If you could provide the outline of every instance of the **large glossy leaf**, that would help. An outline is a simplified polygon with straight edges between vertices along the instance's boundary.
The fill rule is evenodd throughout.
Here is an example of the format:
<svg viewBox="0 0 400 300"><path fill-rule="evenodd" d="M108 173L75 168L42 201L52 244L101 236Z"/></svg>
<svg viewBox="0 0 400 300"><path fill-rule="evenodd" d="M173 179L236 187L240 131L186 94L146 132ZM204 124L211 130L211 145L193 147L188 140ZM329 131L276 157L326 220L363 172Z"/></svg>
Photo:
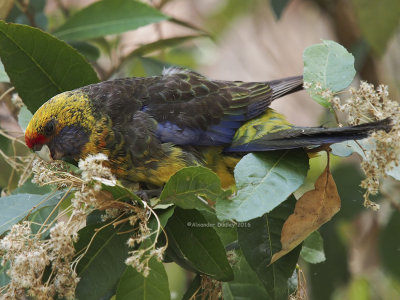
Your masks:
<svg viewBox="0 0 400 300"><path fill-rule="evenodd" d="M198 167L190 167L179 170L176 174L174 174L166 184L160 196L161 203L167 204L171 203L176 205L185 209L192 209L194 208L209 211L213 209L208 205L207 199L209 201L215 202L223 196L225 192L221 189L221 185L219 177L209 169L200 166Z"/></svg>
<svg viewBox="0 0 400 300"><path fill-rule="evenodd" d="M186 259L191 267L199 272L206 274L212 278L222 281L232 280L233 273L227 259L224 247L212 226L208 226L206 219L196 210L185 210L177 207L173 215L169 220L166 227L170 246L174 248L174 252L179 256Z"/></svg>
<svg viewBox="0 0 400 300"><path fill-rule="evenodd" d="M23 218L30 213L32 213L37 209L44 206L48 206L55 205L63 196L65 192L57 192L43 195L33 194L22 194L12 195L0 198L0 234L4 233L7 230L13 225L18 222Z"/></svg>
<svg viewBox="0 0 400 300"><path fill-rule="evenodd" d="M144 300L151 300L156 299L163 300L167 300L171 299L169 290L167 273L162 263L157 261L154 257L149 262L150 272L148 276L144 277L142 273L138 272L130 266L126 269L118 284L116 295L116 300L129 300L133 299Z"/></svg>
<svg viewBox="0 0 400 300"><path fill-rule="evenodd" d="M0 56L8 76L26 105L31 112L35 112L43 103L53 96L62 92L93 83L98 82L97 75L93 69L78 52L65 43L42 31L25 25L9 24L0 21Z"/></svg>
<svg viewBox="0 0 400 300"><path fill-rule="evenodd" d="M235 169L235 175L237 190L237 194L230 199L218 201L216 205L217 215L219 219L234 219L238 221L247 221L259 217L273 209L289 197L290 194L297 190L304 181L308 170L308 158L303 150L287 150L256 154L248 154L238 163Z"/></svg>
<svg viewBox="0 0 400 300"><path fill-rule="evenodd" d="M313 45L305 49L303 54L304 68L304 82L311 83L313 84L314 88L308 90L315 101L324 106L327 107L329 106L328 100L323 98L318 92L322 92L322 90L329 89L335 92L337 92L347 88L354 78L356 72L354 68L354 57L341 45L332 41L323 41L323 43ZM315 88L317 82L320 86L320 89Z"/></svg>
<svg viewBox="0 0 400 300"><path fill-rule="evenodd" d="M237 241L237 228L242 227L249 226L250 222L235 222L231 220L220 221L214 212L204 211L204 210L200 212L205 218L209 224L213 227L216 232L221 240L221 241L225 247L233 242Z"/></svg>
<svg viewBox="0 0 400 300"><path fill-rule="evenodd" d="M66 40L79 40L98 37L111 34L116 34L131 30L169 18L157 10L141 2L130 0L114 0L110 1L99 1L92 4L79 11L68 19L61 27L56 30L54 34L61 39Z"/></svg>
<svg viewBox="0 0 400 300"><path fill-rule="evenodd" d="M246 299L259 300L272 300L264 288L263 284L258 278L254 271L253 271L240 251L237 251L237 262L233 265L234 275L234 280L222 283L223 298L226 300Z"/></svg>
<svg viewBox="0 0 400 300"><path fill-rule="evenodd" d="M390 39L398 27L400 20L400 1L396 0L382 0L378 1L372 0L352 0L357 18L359 26L366 40L371 47L377 54L381 55L383 54Z"/></svg>
<svg viewBox="0 0 400 300"><path fill-rule="evenodd" d="M201 278L200 274L197 274L190 284L182 298L182 300L194 300L201 299Z"/></svg>
<svg viewBox="0 0 400 300"><path fill-rule="evenodd" d="M288 280L292 275L295 268L298 256L300 251L300 246L277 262L269 265L273 254L281 250L281 245L280 241L282 228L285 221L291 213L293 213L296 201L293 195L290 198L277 207L272 211L259 218L249 221L250 226L246 227L238 228L238 234L239 244L246 259L249 265L257 275L260 281L263 283L268 294L271 299L288 299Z"/></svg>
<svg viewBox="0 0 400 300"><path fill-rule="evenodd" d="M125 260L127 258L129 249L126 242L131 233L127 232L133 229L125 223L118 227L108 226L97 232L95 238L90 242L97 229L104 225L104 223L90 225L85 227L78 232L79 239L75 247L77 253L90 243L89 249L77 266L77 272L80 279L76 289L76 297L79 299L96 300L108 295L115 289L120 277L126 269Z"/></svg>

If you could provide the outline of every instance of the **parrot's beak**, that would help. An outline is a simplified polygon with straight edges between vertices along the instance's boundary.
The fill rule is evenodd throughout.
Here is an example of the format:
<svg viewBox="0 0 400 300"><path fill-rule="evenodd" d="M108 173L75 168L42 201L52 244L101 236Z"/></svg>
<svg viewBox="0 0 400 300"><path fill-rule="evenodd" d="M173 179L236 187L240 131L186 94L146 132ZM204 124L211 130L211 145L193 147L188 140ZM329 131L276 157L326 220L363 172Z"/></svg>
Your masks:
<svg viewBox="0 0 400 300"><path fill-rule="evenodd" d="M35 145L34 148L36 154L42 159L47 162L49 162L53 161L49 147L45 144L44 145L40 145L42 147L36 147L39 146L39 145Z"/></svg>

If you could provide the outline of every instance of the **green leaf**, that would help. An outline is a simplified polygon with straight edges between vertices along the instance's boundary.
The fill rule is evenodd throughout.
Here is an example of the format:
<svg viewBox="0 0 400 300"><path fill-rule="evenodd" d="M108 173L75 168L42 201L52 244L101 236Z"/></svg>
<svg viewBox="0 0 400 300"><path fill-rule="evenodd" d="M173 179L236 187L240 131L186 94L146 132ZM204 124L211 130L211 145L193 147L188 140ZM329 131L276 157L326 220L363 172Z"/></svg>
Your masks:
<svg viewBox="0 0 400 300"><path fill-rule="evenodd" d="M150 230L150 236L142 242L139 248L144 249L145 249L151 246L154 242L157 236L155 232L162 229L158 229L158 223L155 217L153 216L152 216L148 223L148 227ZM165 228L166 225L170 217L173 215L175 207L173 206L172 206L162 210L157 210L155 211L159 220L161 228ZM163 233L162 231L158 233L162 235L163 237Z"/></svg>
<svg viewBox="0 0 400 300"><path fill-rule="evenodd" d="M154 76L161 75L164 69L172 66L171 64L164 62L160 61L156 59L145 57L140 57L137 62L141 65L146 76Z"/></svg>
<svg viewBox="0 0 400 300"><path fill-rule="evenodd" d="M289 292L288 280L293 274L300 251L299 246L276 262L269 266L273 254L281 250L281 245L280 240L282 227L287 218L293 213L296 202L295 196L290 196L289 199L281 204L272 211L259 218L254 219L249 221L250 225L246 227L238 228L238 238L241 249L249 265L257 275L259 279L264 285L267 292L271 299L287 299Z"/></svg>
<svg viewBox="0 0 400 300"><path fill-rule="evenodd" d="M238 261L233 265L234 276L234 280L222 284L223 298L226 300L246 299L259 300L272 300L265 290L263 285L254 272L248 264L246 260L239 250L236 252Z"/></svg>
<svg viewBox="0 0 400 300"><path fill-rule="evenodd" d="M90 246L87 252L77 265L77 272L80 279L76 289L76 298L88 300L92 299L95 300L100 299L114 290L120 277L126 269L125 260L127 258L129 249L126 242L131 232L125 233L133 228L126 223L115 228L111 225L104 228L97 232L96 236L91 240L97 229L105 225L105 223L100 224L95 224L85 227L78 232L79 239L75 247L77 253L90 243Z"/></svg>
<svg viewBox="0 0 400 300"><path fill-rule="evenodd" d="M339 143L331 145L332 152L331 153L337 156L345 157L349 156L353 153L359 154L364 161L366 159L366 155L365 151L373 150L376 149L376 143L375 139L371 138L355 141L346 141ZM395 179L400 181L400 166L398 165L393 161L386 166L385 173ZM400 161L400 157L399 157L397 161Z"/></svg>
<svg viewBox="0 0 400 300"><path fill-rule="evenodd" d="M102 184L102 190L105 191L110 192L114 199L114 200L127 202L128 201L135 201L141 204L142 200L135 194L129 189L119 184L113 186Z"/></svg>
<svg viewBox="0 0 400 300"><path fill-rule="evenodd" d="M23 105L20 110L18 116L18 123L23 131L24 133L33 115L32 114L27 108L25 105Z"/></svg>
<svg viewBox="0 0 400 300"><path fill-rule="evenodd" d="M186 259L192 268L215 279L222 281L232 280L233 273L226 256L224 247L214 229L209 225L204 217L197 210L186 210L176 207L174 214L169 220L166 227L169 244L177 255Z"/></svg>
<svg viewBox="0 0 400 300"><path fill-rule="evenodd" d="M94 61L98 59L100 56L100 49L95 46L89 43L81 41L72 41L68 43L70 45L84 56L85 56L86 59L90 61Z"/></svg>
<svg viewBox="0 0 400 300"><path fill-rule="evenodd" d="M55 205L63 196L65 192L59 191L59 192L42 195L32 194L22 194L12 195L0 198L0 234L2 234L12 226L18 222L23 218L37 209L46 205L46 206Z"/></svg>
<svg viewBox="0 0 400 300"><path fill-rule="evenodd" d="M54 33L58 38L65 40L81 40L113 34L118 34L167 19L167 17L157 10L147 5L137 1L129 0L115 0L111 1L102 1L96 2L82 9L72 16L61 26Z"/></svg>
<svg viewBox="0 0 400 300"><path fill-rule="evenodd" d="M302 248L300 254L303 259L309 263L315 264L320 263L326 260L324 249L323 239L319 232L315 231L312 233L304 240Z"/></svg>
<svg viewBox="0 0 400 300"><path fill-rule="evenodd" d="M350 85L356 73L354 66L354 57L344 47L337 43L332 41L323 41L323 44L315 44L305 49L303 54L304 68L304 82L311 83L313 84L313 88L307 90L315 101L324 106L329 107L329 102L317 93L329 89L335 92L341 91ZM317 83L321 84L321 90L315 87L316 82Z"/></svg>
<svg viewBox="0 0 400 300"><path fill-rule="evenodd" d="M358 153L359 154L364 158L365 158L365 154L363 153L363 149L361 149L359 145L364 143L361 142L363 141L359 141L349 140L350 141L346 141L330 145L331 151L332 154L338 156L343 157L347 157L354 153Z"/></svg>
<svg viewBox="0 0 400 300"><path fill-rule="evenodd" d="M30 177L22 186L21 186L12 191L13 196L14 195L21 194L34 194L41 195L48 194L52 191L52 187L48 185L44 186L39 186L34 183L33 184Z"/></svg>
<svg viewBox="0 0 400 300"><path fill-rule="evenodd" d="M198 274L197 274L190 284L182 298L182 300L194 300L198 299L197 296L200 300L201 299L200 295L201 293L200 288L201 290L201 276ZM194 296L196 293L196 297L195 298Z"/></svg>
<svg viewBox="0 0 400 300"><path fill-rule="evenodd" d="M0 82L10 82L10 80L6 72L5 71L4 66L1 61L0 59Z"/></svg>
<svg viewBox="0 0 400 300"><path fill-rule="evenodd" d="M217 215L219 219L234 219L238 221L247 221L259 217L275 208L302 185L306 177L308 169L308 158L303 150L289 150L285 151L274 151L266 153L252 154L247 155L239 161L234 171L237 189L237 194L228 200L219 200L216 204Z"/></svg>
<svg viewBox="0 0 400 300"><path fill-rule="evenodd" d="M353 0L353 2L359 26L366 40L373 50L379 55L384 54L388 42L395 32L400 22L400 1L396 0L382 0L378 1L374 0Z"/></svg>
<svg viewBox="0 0 400 300"><path fill-rule="evenodd" d="M289 4L290 0L270 0L270 4L277 19L280 19L282 14L284 10L287 6Z"/></svg>
<svg viewBox="0 0 400 300"><path fill-rule="evenodd" d="M388 176L389 175L395 179L399 181L400 181L400 165L398 165L396 166L394 162L392 162L389 164L389 168L386 169L385 172ZM399 158L398 161L400 161Z"/></svg>
<svg viewBox="0 0 400 300"><path fill-rule="evenodd" d="M207 37L213 38L213 37L210 33L199 27L198 27L195 25L183 20L170 17L168 21L175 24L185 27L192 30L202 32L200 33L204 36L209 36Z"/></svg>
<svg viewBox="0 0 400 300"><path fill-rule="evenodd" d="M382 231L379 242L380 258L382 262L383 267L389 272L393 275L400 281L400 264L398 263L399 259L400 240L398 236L398 232L400 227L400 211L395 210L391 216L386 226Z"/></svg>
<svg viewBox="0 0 400 300"><path fill-rule="evenodd" d="M167 274L162 263L157 261L154 257L149 262L150 272L148 276L144 277L142 273L138 272L130 266L126 269L118 284L116 295L116 300L126 300L135 299L152 300L154 299L167 300L171 299L170 294Z"/></svg>
<svg viewBox="0 0 400 300"><path fill-rule="evenodd" d="M11 280L7 274L6 273L9 268L9 262L7 263L3 266L2 263L2 257L0 257L0 287L2 287L8 284Z"/></svg>
<svg viewBox="0 0 400 300"><path fill-rule="evenodd" d="M52 222L55 218L57 216L57 212L54 213L50 216L50 214L53 210L55 208L55 204L51 206L46 206L41 208L37 210L31 215L30 214L29 219L32 223L33 222L31 225L31 230L33 234L36 234L39 230L42 224L46 221L49 216L51 217L48 220L46 224L48 224ZM43 238L47 237L48 233L49 235L49 230L41 237Z"/></svg>
<svg viewBox="0 0 400 300"><path fill-rule="evenodd" d="M211 211L212 209L208 204L207 200L215 202L219 200L223 196L224 192L221 188L220 178L213 172L207 168L198 166L199 167L189 167L181 169L172 176L166 184L160 196L160 203L165 204L169 204L171 203L185 209L191 209L195 208L197 209Z"/></svg>
<svg viewBox="0 0 400 300"><path fill-rule="evenodd" d="M202 210L201 213L205 218L207 221L209 225L210 223L218 235L222 242L225 247L230 244L236 241L237 241L237 227L240 227L247 226L249 222L245 222L239 223L229 220L223 221L218 220L217 216L216 216L215 212L211 212Z"/></svg>
<svg viewBox="0 0 400 300"><path fill-rule="evenodd" d="M38 29L24 25L8 24L0 21L0 56L3 63L12 83L28 108L31 112L35 112L45 101L57 94L99 81L93 69L78 52L65 43Z"/></svg>
<svg viewBox="0 0 400 300"><path fill-rule="evenodd" d="M128 55L127 59L138 56L143 56L151 53L155 51L161 50L177 46L187 41L198 38L202 37L206 37L206 35L204 34L199 34L195 35L190 35L170 38L157 40L156 42L151 43L143 45L133 51Z"/></svg>

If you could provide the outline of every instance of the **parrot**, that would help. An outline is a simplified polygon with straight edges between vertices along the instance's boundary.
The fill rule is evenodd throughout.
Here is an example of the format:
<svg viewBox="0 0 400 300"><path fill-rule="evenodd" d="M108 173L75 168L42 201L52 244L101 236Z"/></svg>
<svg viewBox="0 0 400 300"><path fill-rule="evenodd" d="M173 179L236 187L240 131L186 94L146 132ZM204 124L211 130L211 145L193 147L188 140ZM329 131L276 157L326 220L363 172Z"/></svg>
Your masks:
<svg viewBox="0 0 400 300"><path fill-rule="evenodd" d="M161 187L180 169L191 166L205 166L214 171L221 180L221 185L226 188L234 184L233 170L238 161L247 153L312 147L368 137L373 130L390 130L390 119L354 126L333 128L315 127L298 127L291 124L280 114L269 108L272 101L303 89L303 76L297 76L262 82L252 82L213 80L191 70L179 68L170 68L163 71L162 75L150 77L138 77L115 79L85 86L56 95L43 104L34 114L25 131L25 141L27 146L41 155L53 160L68 159L78 160L101 152L109 158L104 163L117 178L152 186Z"/></svg>

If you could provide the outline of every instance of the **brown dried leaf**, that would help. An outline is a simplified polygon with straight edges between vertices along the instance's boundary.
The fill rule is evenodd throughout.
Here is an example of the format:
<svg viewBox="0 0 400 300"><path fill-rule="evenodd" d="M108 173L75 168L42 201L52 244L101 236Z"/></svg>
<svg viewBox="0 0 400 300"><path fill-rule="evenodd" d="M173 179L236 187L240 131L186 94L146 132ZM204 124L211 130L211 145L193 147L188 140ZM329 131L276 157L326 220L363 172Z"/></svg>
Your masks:
<svg viewBox="0 0 400 300"><path fill-rule="evenodd" d="M290 251L298 245L310 234L332 218L340 209L341 202L334 180L327 166L323 173L319 177L315 183L315 189L307 192L297 201L294 213L287 219L282 228L281 237L282 250L274 254L271 260L271 264Z"/></svg>

